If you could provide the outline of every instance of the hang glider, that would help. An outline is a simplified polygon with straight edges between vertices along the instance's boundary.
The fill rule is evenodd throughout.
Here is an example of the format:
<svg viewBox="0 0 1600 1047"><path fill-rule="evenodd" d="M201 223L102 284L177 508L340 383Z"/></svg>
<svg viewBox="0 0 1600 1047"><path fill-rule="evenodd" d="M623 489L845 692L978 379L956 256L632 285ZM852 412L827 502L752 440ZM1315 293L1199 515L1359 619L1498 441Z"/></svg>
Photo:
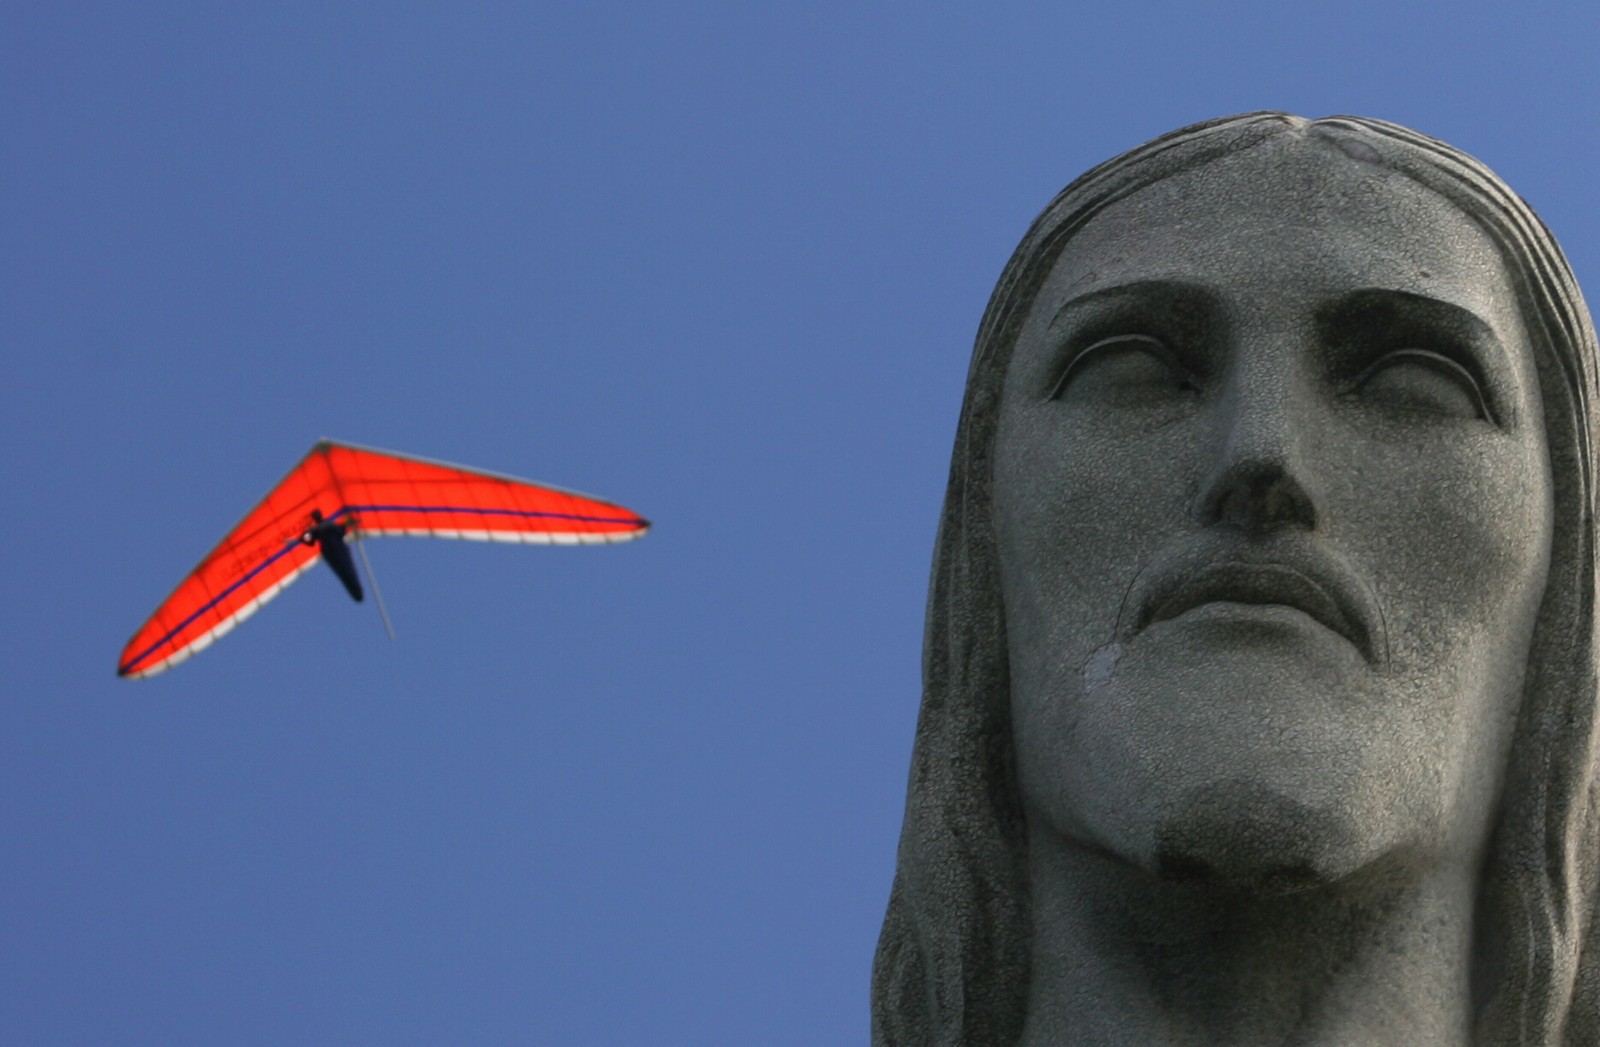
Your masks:
<svg viewBox="0 0 1600 1047"><path fill-rule="evenodd" d="M649 522L628 509L585 495L508 476L361 446L322 440L302 459L180 584L130 640L118 660L118 676L137 678L157 674L201 651L243 621L323 557L324 552L354 598L360 599L360 587L346 576L352 569L341 539L404 535L543 544L593 544L626 541L647 533Z"/></svg>

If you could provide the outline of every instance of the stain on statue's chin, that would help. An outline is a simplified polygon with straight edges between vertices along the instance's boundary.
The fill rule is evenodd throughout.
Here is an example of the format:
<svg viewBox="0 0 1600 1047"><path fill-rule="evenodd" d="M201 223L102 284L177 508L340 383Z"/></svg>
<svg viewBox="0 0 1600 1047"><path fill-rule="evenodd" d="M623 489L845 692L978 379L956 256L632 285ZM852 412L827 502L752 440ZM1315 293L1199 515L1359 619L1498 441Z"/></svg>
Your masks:
<svg viewBox="0 0 1600 1047"><path fill-rule="evenodd" d="M1235 860L1223 865L1212 864L1214 859L1180 851L1159 849L1155 857L1157 878L1170 884L1202 888L1214 888L1231 893L1247 893L1273 896L1294 894L1326 886L1330 882L1307 864L1240 863Z"/></svg>
<svg viewBox="0 0 1600 1047"><path fill-rule="evenodd" d="M1155 877L1172 885L1270 896L1293 894L1333 885L1353 870L1348 867L1355 843L1336 817L1317 810L1254 781L1234 779L1197 789L1164 821L1157 834L1151 865Z"/></svg>

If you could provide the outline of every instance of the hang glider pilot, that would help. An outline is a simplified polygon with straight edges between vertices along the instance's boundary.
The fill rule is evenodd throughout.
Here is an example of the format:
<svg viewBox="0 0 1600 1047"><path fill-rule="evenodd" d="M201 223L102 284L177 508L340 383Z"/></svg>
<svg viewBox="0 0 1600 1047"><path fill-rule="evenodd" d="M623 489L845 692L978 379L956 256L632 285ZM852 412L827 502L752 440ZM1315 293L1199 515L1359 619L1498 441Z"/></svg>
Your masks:
<svg viewBox="0 0 1600 1047"><path fill-rule="evenodd" d="M338 577L352 598L358 602L363 601L363 590L351 553L345 542L345 536L349 529L345 524L336 520L325 520L320 510L313 508L311 514L312 525L300 538L301 542L308 545L318 545L323 559Z"/></svg>

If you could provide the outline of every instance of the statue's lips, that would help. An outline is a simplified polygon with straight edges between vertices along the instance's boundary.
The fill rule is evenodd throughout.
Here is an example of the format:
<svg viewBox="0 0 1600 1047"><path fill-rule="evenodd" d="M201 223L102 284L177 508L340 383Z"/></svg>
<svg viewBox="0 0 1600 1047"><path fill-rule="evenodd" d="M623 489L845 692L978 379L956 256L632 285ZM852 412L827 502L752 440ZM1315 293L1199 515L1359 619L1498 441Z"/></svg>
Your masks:
<svg viewBox="0 0 1600 1047"><path fill-rule="evenodd" d="M1317 572L1322 577L1279 563L1221 562L1205 567L1197 572L1154 587L1143 604L1136 625L1136 631L1210 604L1280 605L1298 610L1355 645L1368 659L1373 657L1372 633L1358 587L1340 580L1330 572Z"/></svg>

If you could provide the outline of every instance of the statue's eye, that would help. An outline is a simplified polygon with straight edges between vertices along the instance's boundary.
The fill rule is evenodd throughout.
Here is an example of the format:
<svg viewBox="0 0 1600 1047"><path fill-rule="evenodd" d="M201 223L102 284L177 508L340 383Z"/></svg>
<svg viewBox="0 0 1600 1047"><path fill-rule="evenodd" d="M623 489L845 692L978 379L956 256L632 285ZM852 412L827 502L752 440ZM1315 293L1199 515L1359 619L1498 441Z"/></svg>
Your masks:
<svg viewBox="0 0 1600 1047"><path fill-rule="evenodd" d="M1090 402L1129 407L1170 402L1174 397L1187 397L1199 391L1193 378L1164 343L1154 337L1143 335L1118 335L1092 343L1072 358L1051 393L1051 398L1071 402Z"/></svg>
<svg viewBox="0 0 1600 1047"><path fill-rule="evenodd" d="M1407 348L1385 354L1357 378L1354 392L1362 401L1381 406L1462 419L1493 419L1478 383L1466 368L1452 359L1430 350Z"/></svg>

